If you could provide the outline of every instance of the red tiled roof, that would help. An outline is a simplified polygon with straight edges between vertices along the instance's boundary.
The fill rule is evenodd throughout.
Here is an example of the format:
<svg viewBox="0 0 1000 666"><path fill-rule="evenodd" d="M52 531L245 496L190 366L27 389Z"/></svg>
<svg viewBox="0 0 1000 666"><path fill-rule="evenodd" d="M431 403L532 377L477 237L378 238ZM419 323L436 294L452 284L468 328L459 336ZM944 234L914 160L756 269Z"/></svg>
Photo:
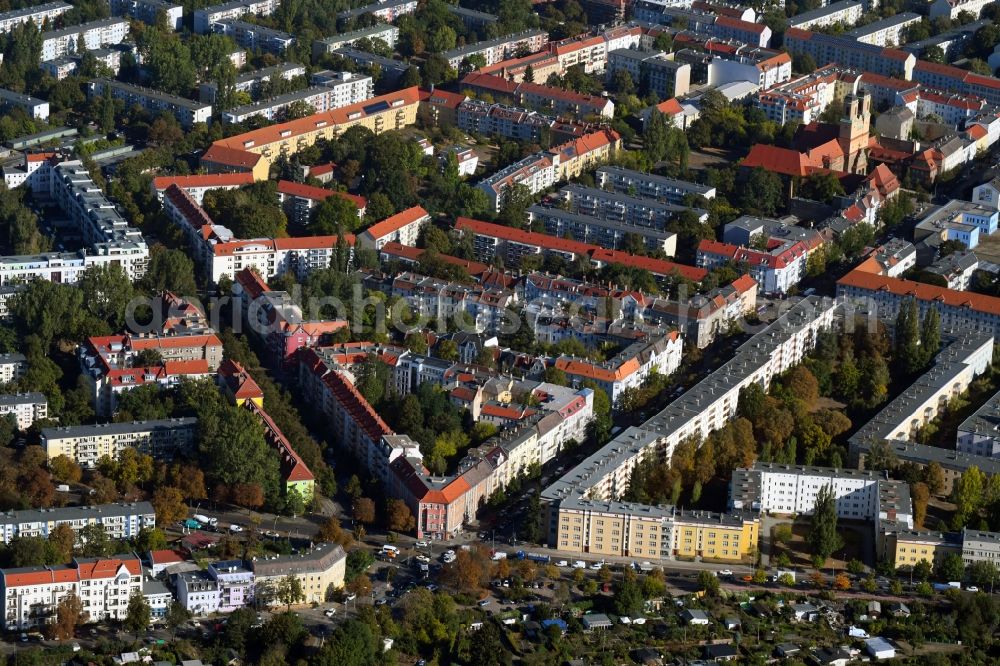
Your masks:
<svg viewBox="0 0 1000 666"><path fill-rule="evenodd" d="M655 108L662 113L672 116L682 113L683 109L679 101L675 98L671 98L655 106Z"/></svg>
<svg viewBox="0 0 1000 666"><path fill-rule="evenodd" d="M363 233L376 240L384 237L408 225L416 222L425 218L429 219L429 215L423 207L418 205L405 210L381 221L377 222L366 229Z"/></svg>
<svg viewBox="0 0 1000 666"><path fill-rule="evenodd" d="M719 16L716 20L716 25L720 25L761 35L768 26L758 23L753 23L729 16Z"/></svg>
<svg viewBox="0 0 1000 666"><path fill-rule="evenodd" d="M264 395L262 390L249 373L237 362L231 359L225 359L217 371L219 377L226 383L235 399L263 399Z"/></svg>
<svg viewBox="0 0 1000 666"><path fill-rule="evenodd" d="M379 252L392 257L397 257L416 263L426 250L409 246L404 246L395 241L386 243ZM462 267L473 277L481 275L489 270L489 266L479 262L468 260L453 256L439 253L436 258L447 263Z"/></svg>
<svg viewBox="0 0 1000 666"><path fill-rule="evenodd" d="M359 210L363 210L367 204L367 200L363 197L335 190L312 186L285 180L279 180L277 187L279 193L289 196L317 201L322 201L332 196L337 196L350 201L355 204Z"/></svg>
<svg viewBox="0 0 1000 666"><path fill-rule="evenodd" d="M747 168L761 168L768 171L785 175L803 177L808 175L814 168L805 154L793 149L763 144L755 144L740 165Z"/></svg>
<svg viewBox="0 0 1000 666"><path fill-rule="evenodd" d="M153 188L158 191L165 190L173 184L183 189L192 188L211 188L234 187L252 184L253 180L252 174L246 173L223 173L219 174L204 174L181 176L161 176L153 179Z"/></svg>
<svg viewBox="0 0 1000 666"><path fill-rule="evenodd" d="M217 142L211 145L201 158L202 163L208 162L235 168L250 170L255 167L262 158L262 156L248 151L237 148L233 148Z"/></svg>
<svg viewBox="0 0 1000 666"><path fill-rule="evenodd" d="M853 287L878 292L887 292L899 296L911 296L920 301L936 302L950 307L961 308L1000 316L1000 298L966 291L957 291L943 287L880 275L855 269L838 281L838 286Z"/></svg>
<svg viewBox="0 0 1000 666"><path fill-rule="evenodd" d="M186 561L184 554L177 550L167 549L162 550L156 550L150 551L150 562L153 564L159 564L178 563Z"/></svg>

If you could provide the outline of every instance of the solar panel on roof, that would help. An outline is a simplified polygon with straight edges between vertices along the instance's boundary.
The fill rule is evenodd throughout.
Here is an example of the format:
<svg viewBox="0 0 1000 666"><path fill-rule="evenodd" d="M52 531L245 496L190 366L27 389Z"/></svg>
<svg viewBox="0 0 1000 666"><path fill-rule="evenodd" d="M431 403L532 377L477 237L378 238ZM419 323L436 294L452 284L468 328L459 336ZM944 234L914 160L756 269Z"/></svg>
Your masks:
<svg viewBox="0 0 1000 666"><path fill-rule="evenodd" d="M363 107L364 112L367 114L372 114L380 112L390 108L389 104L385 101L379 101L379 102Z"/></svg>

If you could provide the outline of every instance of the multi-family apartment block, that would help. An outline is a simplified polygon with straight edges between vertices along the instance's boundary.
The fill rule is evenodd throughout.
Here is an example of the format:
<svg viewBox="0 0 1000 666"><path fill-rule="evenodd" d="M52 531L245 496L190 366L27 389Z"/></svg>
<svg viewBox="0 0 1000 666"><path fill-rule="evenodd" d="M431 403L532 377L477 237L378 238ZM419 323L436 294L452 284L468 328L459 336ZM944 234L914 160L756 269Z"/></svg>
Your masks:
<svg viewBox="0 0 1000 666"><path fill-rule="evenodd" d="M228 173L226 174L200 174L181 176L160 176L153 179L151 183L151 189L159 201L163 202L166 191L173 185L184 191L198 206L202 205L204 196L207 191L216 189L223 190L236 189L254 183L252 175L248 173Z"/></svg>
<svg viewBox="0 0 1000 666"><path fill-rule="evenodd" d="M457 69L468 63L468 59L474 56L482 56L485 66L490 66L507 59L520 52L533 53L541 50L548 41L548 35L547 31L535 29L529 29L517 33L473 43L446 51L441 54L452 68Z"/></svg>
<svg viewBox="0 0 1000 666"><path fill-rule="evenodd" d="M979 243L980 236L987 236L996 232L1000 218L1000 210L957 199L952 199L947 203L933 209L918 222L914 230L914 242L918 243L924 241L933 244L949 240L961 242L968 249L974 249Z"/></svg>
<svg viewBox="0 0 1000 666"><path fill-rule="evenodd" d="M534 232L530 232L472 219L459 217L454 228L473 237L473 246L477 259L484 262L491 262L497 257L502 257L505 266L516 267L524 256L537 255L555 255L571 262L578 257L588 257L596 267L612 264L623 264L646 270L659 279L671 279L677 275L699 283L707 274L706 270L666 260L644 257L581 242Z"/></svg>
<svg viewBox="0 0 1000 666"><path fill-rule="evenodd" d="M391 280L391 293L405 300L416 314L428 321L435 321L443 325L456 322L460 313L464 313L477 332L496 334L514 317L511 309L517 300L516 292L502 287L468 286L410 273L401 273ZM411 375L421 377L421 382L432 379L427 373L435 365L443 373L452 368L452 364L434 359L420 359L412 361L422 368ZM411 382L407 381L399 384L396 389L404 395L418 388ZM426 360L427 368L422 367Z"/></svg>
<svg viewBox="0 0 1000 666"><path fill-rule="evenodd" d="M691 66L670 58L667 53L660 51L644 51L633 49L616 49L608 54L606 76L609 80L618 71L628 72L635 85L642 89L655 93L661 98L682 97L689 92L691 80Z"/></svg>
<svg viewBox="0 0 1000 666"><path fill-rule="evenodd" d="M28 367L26 358L22 353L13 352L0 354L0 384L5 384L10 383L19 379L23 376Z"/></svg>
<svg viewBox="0 0 1000 666"><path fill-rule="evenodd" d="M464 99L455 110L455 122L461 130L492 136L497 135L507 138L528 141L538 141L546 130L550 132L553 140L562 141L581 136L586 133L586 125L562 121L554 116L542 114L536 111L473 99Z"/></svg>
<svg viewBox="0 0 1000 666"><path fill-rule="evenodd" d="M336 258L338 237L334 236L314 236L287 238L236 239L229 229L215 223L187 192L174 184L164 191L164 209L168 216L181 230L187 238L193 251L196 264L214 284L224 276L232 278L242 270L253 267L267 280L288 271L302 278L313 270L329 267L332 260ZM354 237L347 235L345 239L349 254L353 251Z"/></svg>
<svg viewBox="0 0 1000 666"><path fill-rule="evenodd" d="M978 19L984 8L990 4L989 0L935 0L929 4L929 15L931 19L942 17L946 17L953 20L958 18L960 14L964 12L971 14Z"/></svg>
<svg viewBox="0 0 1000 666"><path fill-rule="evenodd" d="M845 34L861 42L883 47L895 47L905 44L907 32L910 26L921 21L921 16L911 12L902 12L890 17L882 19L850 31Z"/></svg>
<svg viewBox="0 0 1000 666"><path fill-rule="evenodd" d="M256 180L265 180L268 176L271 163L281 155L289 156L321 139L330 139L338 136L349 127L359 125L378 133L391 129L400 129L415 124L422 95L417 87L412 87L373 98L368 101L255 130L214 142L201 158L201 164L213 173L251 172Z"/></svg>
<svg viewBox="0 0 1000 666"><path fill-rule="evenodd" d="M496 98L513 100L515 103L556 112L586 116L590 115L608 117L612 117L614 113L614 103L606 97L578 93L550 86L527 82L515 83L495 75L472 72L462 79L462 87L475 91L492 95Z"/></svg>
<svg viewBox="0 0 1000 666"><path fill-rule="evenodd" d="M994 458L1000 458L1000 393L997 393L958 426L956 442L956 449L960 452L976 456L982 456Z"/></svg>
<svg viewBox="0 0 1000 666"><path fill-rule="evenodd" d="M315 60L326 54L330 54L341 48L351 46L362 40L379 40L391 49L395 47L399 36L399 29L394 25L380 23L369 27L340 34L314 41L313 46L313 56Z"/></svg>
<svg viewBox="0 0 1000 666"><path fill-rule="evenodd" d="M34 422L48 418L48 404L46 396L38 391L12 394L0 394L0 417L12 416L19 430L26 431Z"/></svg>
<svg viewBox="0 0 1000 666"><path fill-rule="evenodd" d="M612 405L616 405L623 394L629 389L637 388L653 373L663 376L670 376L680 365L682 356L683 342L680 334L676 332L655 338L647 342L637 342L627 347L614 357L603 362L595 362L584 359L566 356L556 358L553 365L564 372L571 385L578 386L592 381L607 394L611 401Z"/></svg>
<svg viewBox="0 0 1000 666"><path fill-rule="evenodd" d="M667 255L673 254L676 249L676 234L636 223L587 215L555 207L532 205L527 211L530 220L535 228L541 227L545 234L560 238L571 238L577 241L615 250L622 249L630 237L639 237L650 251L660 251Z"/></svg>
<svg viewBox="0 0 1000 666"><path fill-rule="evenodd" d="M418 0L387 0L383 2L378 2L358 7L338 13L337 18L339 22L348 23L363 16L371 15L387 23L392 23L400 16L414 13L418 7Z"/></svg>
<svg viewBox="0 0 1000 666"><path fill-rule="evenodd" d="M675 204L683 204L690 197L712 200L716 195L716 187L650 174L615 166L602 166L595 171L595 181L597 186L606 190L664 201Z"/></svg>
<svg viewBox="0 0 1000 666"><path fill-rule="evenodd" d="M954 341L937 354L934 365L850 438L851 451L860 451L862 444L869 446L884 441L909 441L914 439L919 429L928 424L947 407L949 401L960 396L969 386L975 378L985 372L993 358L993 334L972 332ZM886 316L879 311L880 318Z"/></svg>
<svg viewBox="0 0 1000 666"><path fill-rule="evenodd" d="M58 525L68 525L77 533L85 527L100 525L111 539L133 539L144 529L155 528L155 512L150 502L133 502L70 507L60 507L11 511L0 513L0 539L6 544L16 537L36 537L47 538Z"/></svg>
<svg viewBox="0 0 1000 666"><path fill-rule="evenodd" d="M181 30L183 19L183 7L167 0L111 0L110 5L112 16L127 16L144 22L150 25L155 25L161 12L166 16L167 25L176 31Z"/></svg>
<svg viewBox="0 0 1000 666"><path fill-rule="evenodd" d="M894 238L882 245L875 247L861 265L866 271L891 277L898 277L916 265L917 252L915 246L908 241Z"/></svg>
<svg viewBox="0 0 1000 666"><path fill-rule="evenodd" d="M685 340L694 344L699 348L705 348L719 335L728 331L731 324L756 311L758 284L750 275L743 275L729 285L723 286L704 294L696 294L689 299L682 297L675 299L652 299L641 312L643 320L652 323L659 323L675 327L682 332Z"/></svg>
<svg viewBox="0 0 1000 666"><path fill-rule="evenodd" d="M104 455L116 460L124 449L131 448L160 460L168 460L179 454L193 452L197 423L196 418L176 418L160 420L44 428L41 432L41 443L49 460L59 456L65 456L83 467L94 468Z"/></svg>
<svg viewBox="0 0 1000 666"><path fill-rule="evenodd" d="M256 559L249 564L254 576L255 590L258 594L265 588L275 586L283 577L292 576L300 581L305 598L302 602L312 604L329 601L331 594L343 587L346 570L346 554L343 548L336 544L324 543L298 554ZM269 603L277 603L272 596Z"/></svg>
<svg viewBox="0 0 1000 666"><path fill-rule="evenodd" d="M0 106L9 109L15 108L23 110L30 118L37 120L47 120L49 116L49 102L21 93L17 93L6 89L0 88Z"/></svg>
<svg viewBox="0 0 1000 666"><path fill-rule="evenodd" d="M801 301L739 348L733 358L639 427L630 427L543 491L542 496L548 511L547 531L549 544L562 546L560 519L563 503L583 498L609 500L619 499L628 487L632 471L647 455L655 454L669 460L677 444L691 437L707 437L711 432L724 426L736 413L740 390L753 383L767 387L772 379L801 361L815 343L817 332L832 326L837 306L831 299L810 297ZM691 555L698 555L692 539Z"/></svg>
<svg viewBox="0 0 1000 666"><path fill-rule="evenodd" d="M99 97L109 90L112 97L125 103L126 107L137 105L152 114L166 112L176 117L182 127L189 129L196 123L208 122L213 114L211 105L131 84L109 79L96 79L89 84L89 93L91 97Z"/></svg>
<svg viewBox="0 0 1000 666"><path fill-rule="evenodd" d="M198 379L211 376L222 361L222 343L214 333L206 334L144 337L125 335L88 338L76 351L84 375L89 381L96 413L101 416L110 416L117 410L117 395L135 387L148 384L169 387L177 386L184 378ZM143 367L132 367L137 356L144 351L158 352L161 360L156 364Z"/></svg>
<svg viewBox="0 0 1000 666"><path fill-rule="evenodd" d="M853 0L841 0L818 8L795 15L789 19L789 26L801 29L808 29L818 27L827 27L839 24L846 26L851 26L861 19L864 9L863 3Z"/></svg>
<svg viewBox="0 0 1000 666"><path fill-rule="evenodd" d="M289 81L297 77L306 75L305 67L296 63L283 63L238 75L233 86L234 92L245 92L254 98L263 84L281 79ZM199 97L200 101L211 104L215 104L218 93L218 84L214 82L204 82L199 85Z"/></svg>
<svg viewBox="0 0 1000 666"><path fill-rule="evenodd" d="M283 55L295 42L295 37L289 33L235 18L228 18L212 22L210 26L210 32L227 36L231 38L242 48L252 51L261 51L278 56Z"/></svg>
<svg viewBox="0 0 1000 666"><path fill-rule="evenodd" d="M358 235L358 241L362 246L379 250L388 243L395 242L405 246L416 246L421 231L431 219L427 211L422 206L414 206L372 225Z"/></svg>
<svg viewBox="0 0 1000 666"><path fill-rule="evenodd" d="M666 506L662 507L600 499L571 498L559 503L555 536L550 544L561 551L652 560L699 557L728 561L740 561L754 552L759 536L760 518L748 512L720 513L692 511Z"/></svg>
<svg viewBox="0 0 1000 666"><path fill-rule="evenodd" d="M244 567L242 561L236 560L212 562L206 569L180 573L174 576L178 602L190 613L196 615L205 615L217 613L230 613L246 606L253 600L255 588L255 577L253 571Z"/></svg>
<svg viewBox="0 0 1000 666"><path fill-rule="evenodd" d="M306 226L310 223L313 209L321 203L331 197L342 198L352 203L357 209L358 218L363 218L366 210L367 201L364 197L347 193L285 180L279 180L277 187L279 201L282 205L289 220L298 225Z"/></svg>
<svg viewBox="0 0 1000 666"><path fill-rule="evenodd" d="M308 105L314 113L320 113L358 103L371 98L374 93L374 85L372 77L349 72L338 72L337 78L323 85L315 86L230 109L222 114L223 120L229 123L242 123L256 116L271 121L280 119L285 111L293 105L302 104Z"/></svg>
<svg viewBox="0 0 1000 666"><path fill-rule="evenodd" d="M615 130L606 129L587 134L580 138L528 157L498 171L477 184L490 198L496 211L500 210L507 190L515 185L523 185L533 193L537 193L560 181L576 177L589 168L608 160L621 144L621 138Z"/></svg>
<svg viewBox="0 0 1000 666"><path fill-rule="evenodd" d="M45 32L41 34L42 44L41 61L45 62L62 56L76 54L81 43L88 50L94 50L108 46L122 43L129 34L129 22L121 18L107 18L64 28Z"/></svg>
<svg viewBox="0 0 1000 666"><path fill-rule="evenodd" d="M76 54L59 57L53 60L40 63L41 69L57 80L62 80L74 74L80 70L84 55L92 56L96 63L105 66L116 76L120 70L122 50L116 49L101 49L89 50L84 54Z"/></svg>
<svg viewBox="0 0 1000 666"><path fill-rule="evenodd" d="M40 30L46 21L51 22L71 9L71 5L58 0L32 6L28 6L0 13L0 33L5 34L11 32L16 26L33 21Z"/></svg>
<svg viewBox="0 0 1000 666"><path fill-rule="evenodd" d="M194 31L199 34L205 34L211 32L213 23L227 19L236 19L248 15L267 16L275 12L281 3L277 0L232 0L232 1L195 10L193 23Z"/></svg>
<svg viewBox="0 0 1000 666"><path fill-rule="evenodd" d="M19 630L45 626L55 621L59 604L67 595L74 594L82 603L82 609L87 622L125 620L130 596L142 591L142 568L140 560L133 555L119 555L109 558L75 558L71 564L0 569L0 586L4 607L4 629Z"/></svg>
<svg viewBox="0 0 1000 666"><path fill-rule="evenodd" d="M236 273L233 284L233 294L251 330L265 343L270 361L278 363L288 361L300 348L318 346L324 338L331 336L349 324L344 320L308 320L300 307L287 292L271 290L258 274L248 268Z"/></svg>
<svg viewBox="0 0 1000 666"><path fill-rule="evenodd" d="M853 69L889 77L896 77L908 80L912 78L917 60L913 54L904 51L861 42L846 36L827 35L793 27L787 30L784 36L784 47L792 54L806 53L813 57L818 66L823 66L833 63Z"/></svg>
<svg viewBox="0 0 1000 666"><path fill-rule="evenodd" d="M828 489L834 498L838 516L843 519L872 521L889 520L913 528L912 505L908 486L905 482L889 480L885 472L757 462L752 468L735 470L730 485L730 507L776 514L809 514L813 512L818 495L822 489Z"/></svg>
<svg viewBox="0 0 1000 666"><path fill-rule="evenodd" d="M980 265L979 260L974 252L966 251L959 251L947 255L936 260L924 269L925 273L938 276L944 281L947 288L952 290L963 291L969 288L973 275Z"/></svg>
<svg viewBox="0 0 1000 666"><path fill-rule="evenodd" d="M697 251L697 265L709 270L731 262L746 262L749 266L750 275L761 285L762 291L767 294L785 294L804 277L810 248L804 242L792 239L777 243L770 250L756 250L748 247L705 239L699 243Z"/></svg>
<svg viewBox="0 0 1000 666"><path fill-rule="evenodd" d="M769 45L772 35L771 28L761 23L747 21L731 16L717 14L713 12L679 7L664 7L642 1L635 4L633 14L635 19L652 23L663 23L672 25L681 24L688 30L707 35L717 39L738 41L752 46L765 47Z"/></svg>

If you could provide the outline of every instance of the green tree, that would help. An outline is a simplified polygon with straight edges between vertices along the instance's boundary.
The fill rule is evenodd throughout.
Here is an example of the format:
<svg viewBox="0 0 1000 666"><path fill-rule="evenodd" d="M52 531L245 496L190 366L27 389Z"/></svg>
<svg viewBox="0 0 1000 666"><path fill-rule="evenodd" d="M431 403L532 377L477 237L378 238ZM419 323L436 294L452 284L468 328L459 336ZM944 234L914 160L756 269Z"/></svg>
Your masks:
<svg viewBox="0 0 1000 666"><path fill-rule="evenodd" d="M138 640L138 634L148 628L151 618L151 610L149 605L141 591L134 591L129 599L124 624L125 628L135 634Z"/></svg>
<svg viewBox="0 0 1000 666"><path fill-rule="evenodd" d="M915 298L908 298L901 303L897 314L894 331L894 350L893 357L897 364L900 371L908 375L912 374L922 367L922 360L920 346L920 323L917 305Z"/></svg>
<svg viewBox="0 0 1000 666"><path fill-rule="evenodd" d="M713 571L703 570L698 573L698 588L711 596L717 596L720 589L720 582L718 577Z"/></svg>
<svg viewBox="0 0 1000 666"><path fill-rule="evenodd" d="M632 569L626 567L623 574L622 580L615 586L612 604L615 613L619 615L631 616L641 612L643 604L643 600L640 587L636 575Z"/></svg>
<svg viewBox="0 0 1000 666"><path fill-rule="evenodd" d="M280 579L277 584L276 591L276 599L281 603L286 605L286 611L290 612L290 606L305 600L305 592L301 580L295 575L289 574Z"/></svg>
<svg viewBox="0 0 1000 666"><path fill-rule="evenodd" d="M333 195L321 202L314 208L309 229L310 234L317 235L339 235L345 232L352 233L359 227L361 220L358 214L357 205L351 200L344 196Z"/></svg>
<svg viewBox="0 0 1000 666"><path fill-rule="evenodd" d="M924 366L928 365L933 359L940 349L941 344L940 317L936 305L932 304L927 311L923 320L920 335L920 345L922 362Z"/></svg>
<svg viewBox="0 0 1000 666"><path fill-rule="evenodd" d="M949 553L939 560L934 569L934 575L938 580L946 582L951 581L963 581L965 566L961 554L955 553Z"/></svg>
<svg viewBox="0 0 1000 666"><path fill-rule="evenodd" d="M837 508L832 486L826 485L817 494L811 519L811 530L807 538L808 543L814 556L816 562L823 562L844 544L837 530Z"/></svg>
<svg viewBox="0 0 1000 666"><path fill-rule="evenodd" d="M161 245L154 245L150 252L150 256L146 271L140 283L143 289L151 293L158 293L169 291L175 294L186 297L196 296L198 292L196 284L194 263L184 251L173 249L168 249Z"/></svg>
<svg viewBox="0 0 1000 666"><path fill-rule="evenodd" d="M983 505L983 498L986 481L985 475L975 466L971 466L965 471L954 485L952 501L957 505L952 520L953 529L960 529L968 525L971 520L980 510Z"/></svg>

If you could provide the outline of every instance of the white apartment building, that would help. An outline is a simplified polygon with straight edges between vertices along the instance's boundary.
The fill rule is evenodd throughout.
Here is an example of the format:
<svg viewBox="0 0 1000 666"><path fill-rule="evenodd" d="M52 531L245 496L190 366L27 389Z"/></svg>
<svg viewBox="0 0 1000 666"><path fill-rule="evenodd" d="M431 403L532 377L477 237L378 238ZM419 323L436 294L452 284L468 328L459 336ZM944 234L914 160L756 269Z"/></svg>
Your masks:
<svg viewBox="0 0 1000 666"><path fill-rule="evenodd" d="M111 558L77 558L69 565L41 566L0 569L0 590L4 605L4 628L8 630L20 630L44 626L55 621L58 605L71 593L81 600L87 622L102 622L108 620L125 620L128 602L132 594L142 591L142 569L140 560L132 555L119 555Z"/></svg>
<svg viewBox="0 0 1000 666"><path fill-rule="evenodd" d="M108 46L122 43L129 34L129 22L121 18L107 18L42 33L42 46L41 61L45 62L63 56L77 53L81 37L87 51L94 50Z"/></svg>
<svg viewBox="0 0 1000 666"><path fill-rule="evenodd" d="M457 70L471 57L475 55L482 56L485 61L485 66L490 66L509 58L521 51L532 53L539 51L548 41L548 34L546 30L530 29L524 31L459 47L443 52L442 56L446 59L451 67Z"/></svg>
<svg viewBox="0 0 1000 666"><path fill-rule="evenodd" d="M26 357L22 354L16 353L6 353L0 354L0 384L4 384L12 382L22 377L27 368L27 362Z"/></svg>
<svg viewBox="0 0 1000 666"><path fill-rule="evenodd" d="M138 105L153 114L165 111L175 116L180 124L189 130L195 123L208 122L213 114L211 105L193 101L185 98L138 86L109 79L96 79L89 84L89 96L94 97L103 95L106 88L110 88L112 97L123 101L127 107Z"/></svg>
<svg viewBox="0 0 1000 666"><path fill-rule="evenodd" d="M727 423L736 413L740 391L754 382L767 389L771 380L800 362L814 346L818 332L832 326L837 306L832 299L809 297L796 304L782 316L738 348L733 358L638 427L628 428L595 453L560 478L542 492L542 499L554 505L567 498L618 499L627 490L632 471L651 452L663 459L670 459L677 445L692 436L704 438Z"/></svg>
<svg viewBox="0 0 1000 666"><path fill-rule="evenodd" d="M975 18L979 18L984 8L988 5L992 4L992 0L935 0L929 4L929 16L932 20L938 17L947 17L953 20L958 18L960 13L965 12L972 14Z"/></svg>
<svg viewBox="0 0 1000 666"><path fill-rule="evenodd" d="M0 539L4 543L9 543L14 537L36 537L47 538L58 525L68 525L77 533L86 526L101 525L111 539L131 539L137 536L141 530L155 528L155 512L150 502L118 503L97 505L11 511L0 513Z"/></svg>
<svg viewBox="0 0 1000 666"><path fill-rule="evenodd" d="M48 414L47 398L44 394L37 392L27 392L29 393L6 394L0 395L0 417L5 417L12 414L16 420L17 428L22 431L26 431L36 421L47 418Z"/></svg>
<svg viewBox="0 0 1000 666"><path fill-rule="evenodd" d="M155 24L161 11L165 14L167 23L174 31L182 30L183 14L183 6L164 0L110 0L111 12L113 16L127 16L151 25Z"/></svg>
<svg viewBox="0 0 1000 666"><path fill-rule="evenodd" d="M732 484L736 486L744 482L744 476L759 484L758 506L752 507L764 512L782 514L809 514L813 512L818 494L822 489L830 487L836 500L838 517L848 519L871 519L877 509L878 483L886 478L883 472L757 462L752 469L737 470L734 474Z"/></svg>
<svg viewBox="0 0 1000 666"><path fill-rule="evenodd" d="M251 14L259 16L270 16L280 5L280 0L234 0L232 1L195 10L193 23L194 33L205 34L211 31L212 24L225 19L236 19Z"/></svg>
<svg viewBox="0 0 1000 666"><path fill-rule="evenodd" d="M986 403L960 424L957 430L956 448L959 452L980 456L1000 458L1000 392L992 396Z"/></svg>
<svg viewBox="0 0 1000 666"><path fill-rule="evenodd" d="M255 98L259 88L265 83L279 79L290 81L299 76L305 76L306 70L304 66L296 63L283 63L238 75L232 89L237 92L244 92ZM211 81L200 83L199 90L199 97L200 101L211 104L215 104L218 91L218 84Z"/></svg>
<svg viewBox="0 0 1000 666"><path fill-rule="evenodd" d="M37 120L48 120L50 109L48 101L39 99L23 94L0 88L0 105L7 108L18 108L23 109L30 118Z"/></svg>
<svg viewBox="0 0 1000 666"><path fill-rule="evenodd" d="M726 84L744 82L756 85L763 91L790 80L792 76L791 57L786 53L760 49L741 50L731 57L714 56L708 67L708 84L712 87L718 87Z"/></svg>
<svg viewBox="0 0 1000 666"><path fill-rule="evenodd" d="M912 12L902 12L892 16L849 31L846 34L860 42L885 47L892 47L905 44L907 31L910 26L921 21L921 16Z"/></svg>
<svg viewBox="0 0 1000 666"><path fill-rule="evenodd" d="M972 332L952 342L937 354L932 367L850 438L853 450L859 442L898 441L911 441L919 429L935 418L948 404L950 400L962 394L977 376L986 371L992 361L993 353L993 335Z"/></svg>
<svg viewBox="0 0 1000 666"><path fill-rule="evenodd" d="M196 418L178 418L172 419L46 428L41 431L41 443L49 460L61 455L67 457L83 467L94 468L103 455L116 460L124 449L131 448L160 460L173 458L176 454L192 450L194 446L197 422Z"/></svg>
<svg viewBox="0 0 1000 666"><path fill-rule="evenodd" d="M374 224L358 235L358 241L362 246L379 250L388 242L397 242L405 246L415 247L421 230L431 220L430 216L422 206L415 206Z"/></svg>
<svg viewBox="0 0 1000 666"><path fill-rule="evenodd" d="M40 29L47 20L50 22L70 10L72 6L60 0L37 5L24 7L0 13L0 33L5 34L10 32L17 26L32 20Z"/></svg>
<svg viewBox="0 0 1000 666"><path fill-rule="evenodd" d="M374 82L372 77L350 72L336 72L328 83L238 107L232 109L223 113L223 121L230 123L240 123L254 117L261 117L271 121L279 119L284 111L294 104L303 103L311 107L314 113L321 113L367 100L374 96Z"/></svg>
<svg viewBox="0 0 1000 666"><path fill-rule="evenodd" d="M364 39L373 40L379 40L385 43L390 49L394 48L398 40L399 30L396 26L381 23L370 27L343 33L319 40L313 42L313 56L315 60L326 54L332 53L338 49L351 46Z"/></svg>
<svg viewBox="0 0 1000 666"><path fill-rule="evenodd" d="M295 41L294 36L288 33L234 18L230 18L213 22L210 27L213 33L229 36L241 47L250 51L255 51L259 50L276 55L282 55Z"/></svg>
<svg viewBox="0 0 1000 666"><path fill-rule="evenodd" d="M804 29L831 26L839 23L846 26L851 26L861 19L864 9L863 3L853 0L841 0L825 6L793 16L789 20L789 27Z"/></svg>

